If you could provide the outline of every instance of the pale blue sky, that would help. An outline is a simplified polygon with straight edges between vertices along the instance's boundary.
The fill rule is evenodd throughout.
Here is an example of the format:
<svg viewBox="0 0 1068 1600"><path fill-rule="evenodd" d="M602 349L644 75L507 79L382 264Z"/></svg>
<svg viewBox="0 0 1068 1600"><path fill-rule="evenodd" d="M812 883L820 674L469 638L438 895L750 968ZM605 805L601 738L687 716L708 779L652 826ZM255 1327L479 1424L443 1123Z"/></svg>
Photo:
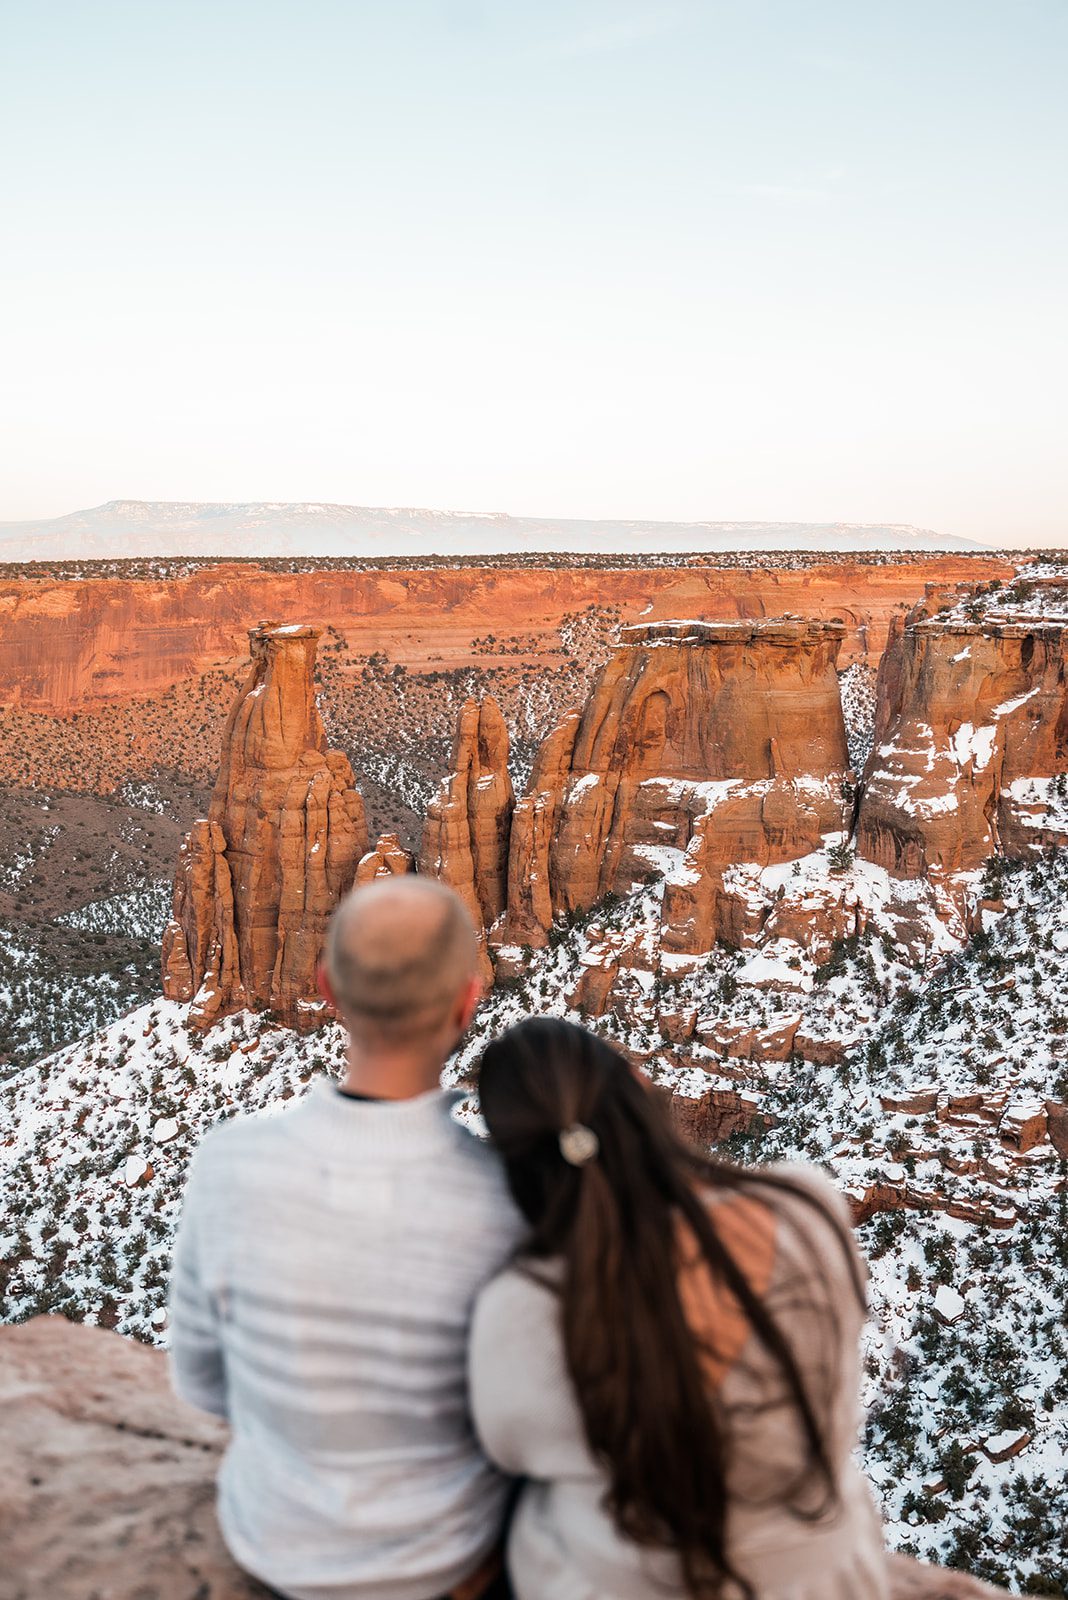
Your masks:
<svg viewBox="0 0 1068 1600"><path fill-rule="evenodd" d="M321 500L582 516L901 521L964 535L1068 540L1066 449L1068 346L1068 7L1063 0L571 0L167 0L0 0L0 360L3 366L1 517L49 516L112 498Z"/></svg>

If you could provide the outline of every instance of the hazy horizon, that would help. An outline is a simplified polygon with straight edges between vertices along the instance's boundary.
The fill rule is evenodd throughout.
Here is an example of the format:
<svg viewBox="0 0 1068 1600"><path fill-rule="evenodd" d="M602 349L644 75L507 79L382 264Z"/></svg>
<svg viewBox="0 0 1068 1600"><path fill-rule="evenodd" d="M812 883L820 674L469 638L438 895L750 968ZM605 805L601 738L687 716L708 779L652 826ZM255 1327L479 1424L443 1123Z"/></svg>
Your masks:
<svg viewBox="0 0 1068 1600"><path fill-rule="evenodd" d="M981 553L990 547L906 525L756 521L546 518L446 509L350 506L318 502L150 502L119 500L49 520L0 522L0 562L53 561L67 562L163 558L388 558L434 557L455 558L544 555L652 560L767 552L935 552Z"/></svg>
<svg viewBox="0 0 1068 1600"><path fill-rule="evenodd" d="M1067 9L1055 0L904 0L892 9L772 0L551 0L535 9L486 0L191 1L179 8L11 2L0 20L0 155L9 245L0 268L5 373L0 521L48 520L122 496L145 501L327 503L601 520L901 524L1000 546L1068 543L1063 371L1068 363Z"/></svg>

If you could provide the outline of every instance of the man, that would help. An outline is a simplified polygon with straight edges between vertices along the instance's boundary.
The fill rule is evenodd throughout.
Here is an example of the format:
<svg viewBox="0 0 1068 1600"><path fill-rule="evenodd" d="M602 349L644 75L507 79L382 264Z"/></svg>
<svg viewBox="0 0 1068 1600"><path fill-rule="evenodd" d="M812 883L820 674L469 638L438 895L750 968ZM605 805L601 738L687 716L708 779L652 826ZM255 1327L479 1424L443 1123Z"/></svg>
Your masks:
<svg viewBox="0 0 1068 1600"><path fill-rule="evenodd" d="M477 1449L468 1413L465 1368L468 1322L476 1292L508 1257L520 1230L496 1157L452 1118L453 1097L440 1090L440 1069L471 1021L480 993L475 932L459 897L435 880L406 875L364 886L341 903L328 930L323 985L350 1034L343 1081L318 1080L299 1104L279 1115L241 1118L208 1132L192 1162L174 1257L171 1296L172 1369L177 1392L194 1404L228 1419L233 1433L219 1476L219 1516L225 1538L238 1563L291 1600L433 1600L484 1595L503 1516L505 1486Z"/></svg>

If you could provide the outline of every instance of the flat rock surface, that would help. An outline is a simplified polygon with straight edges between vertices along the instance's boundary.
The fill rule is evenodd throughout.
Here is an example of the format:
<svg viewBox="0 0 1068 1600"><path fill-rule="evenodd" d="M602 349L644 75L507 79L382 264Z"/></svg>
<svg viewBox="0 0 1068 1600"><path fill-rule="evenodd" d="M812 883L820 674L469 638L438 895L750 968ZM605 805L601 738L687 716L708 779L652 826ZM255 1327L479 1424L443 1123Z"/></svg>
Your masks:
<svg viewBox="0 0 1068 1600"><path fill-rule="evenodd" d="M227 1431L221 1424L184 1406L170 1392L163 1355L112 1333L48 1317L0 1330L0 1600L252 1600L267 1592L238 1572L224 1550L214 1517L214 1470Z"/></svg>
<svg viewBox="0 0 1068 1600"><path fill-rule="evenodd" d="M170 1393L163 1354L112 1333L44 1316L22 1325L0 1328L0 1600L263 1600L268 1591L236 1570L223 1547L214 1516L214 1473L227 1430L220 1424L186 1407ZM904 1558L892 1557L892 1600L978 1600L999 1593L963 1575L946 1572Z"/></svg>

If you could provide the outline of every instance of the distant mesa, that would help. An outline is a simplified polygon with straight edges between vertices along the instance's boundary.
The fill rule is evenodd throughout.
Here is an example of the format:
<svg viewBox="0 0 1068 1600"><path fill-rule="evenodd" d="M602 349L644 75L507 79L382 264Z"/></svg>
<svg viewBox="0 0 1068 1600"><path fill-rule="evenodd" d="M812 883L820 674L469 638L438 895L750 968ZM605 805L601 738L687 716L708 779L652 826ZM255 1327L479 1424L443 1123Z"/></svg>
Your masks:
<svg viewBox="0 0 1068 1600"><path fill-rule="evenodd" d="M309 503L196 503L118 500L49 520L0 523L0 562L96 560L159 556L186 557L363 557L435 554L448 556L566 552L572 554L765 550L850 551L962 551L986 548L973 541L899 524L549 519L492 514Z"/></svg>

